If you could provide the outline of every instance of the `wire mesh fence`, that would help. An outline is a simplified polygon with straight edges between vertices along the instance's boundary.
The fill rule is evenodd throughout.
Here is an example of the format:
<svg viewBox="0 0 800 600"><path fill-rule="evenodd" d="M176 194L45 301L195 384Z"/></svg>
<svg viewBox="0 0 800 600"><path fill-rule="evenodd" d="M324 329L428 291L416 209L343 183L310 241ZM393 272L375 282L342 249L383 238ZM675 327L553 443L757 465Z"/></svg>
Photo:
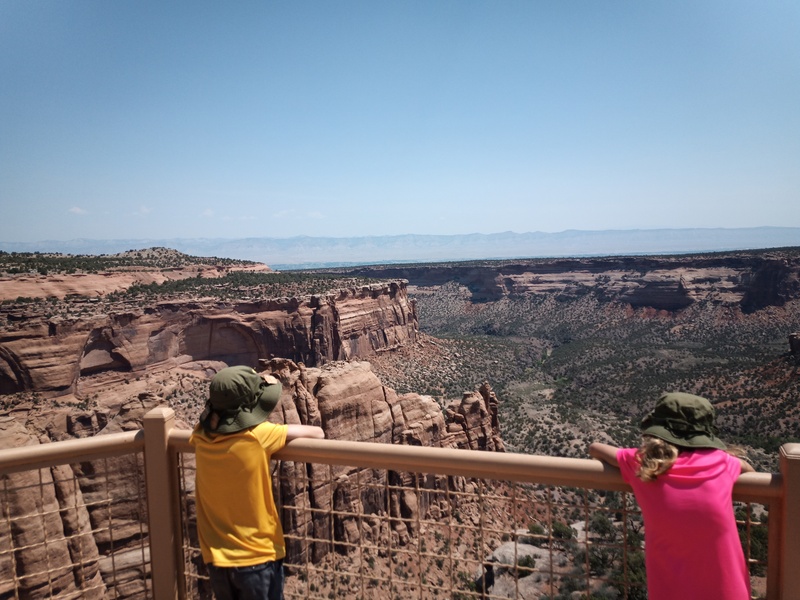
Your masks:
<svg viewBox="0 0 800 600"><path fill-rule="evenodd" d="M377 598L520 599L642 599L647 597L644 561L644 528L639 510L632 493L442 475L282 461L274 469L275 492L281 508L287 545L285 595L287 599ZM194 527L193 457L184 454L180 469L185 586L189 597L212 598ZM752 575L754 598L764 597L766 586L766 511L762 505L737 504L737 516Z"/></svg>
<svg viewBox="0 0 800 600"><path fill-rule="evenodd" d="M151 598L146 499L141 453L133 453L124 456L0 474L0 599L20 598L123 598L138 599Z"/></svg>
<svg viewBox="0 0 800 600"><path fill-rule="evenodd" d="M644 526L634 497L612 472L599 473L591 461L472 451L454 451L309 439L284 450L273 468L273 481L287 540L286 598L399 598L645 599ZM0 451L0 598L170 598L212 598L197 539L195 505L195 459L186 432L174 433L155 416L162 440L143 453L142 436L135 432ZM780 534L788 521L780 475L763 474L746 480L739 492L734 508L752 579L753 598L779 598L780 579L792 575L781 567L782 550L792 539ZM152 461L166 465L163 484L150 480ZM171 515L165 527L147 525L163 513ZM166 452L166 437L174 436L172 450ZM179 555L177 580L172 558Z"/></svg>

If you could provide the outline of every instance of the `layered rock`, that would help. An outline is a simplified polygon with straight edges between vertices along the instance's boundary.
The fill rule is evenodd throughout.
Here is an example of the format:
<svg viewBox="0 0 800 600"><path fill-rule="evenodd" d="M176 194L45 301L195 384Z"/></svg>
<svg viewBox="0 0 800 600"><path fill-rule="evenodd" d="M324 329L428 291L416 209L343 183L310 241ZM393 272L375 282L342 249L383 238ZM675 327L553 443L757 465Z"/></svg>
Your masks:
<svg viewBox="0 0 800 600"><path fill-rule="evenodd" d="M560 299L571 299L592 293L604 301L627 303L634 307L649 307L658 310L677 311L701 300L739 306L743 312L753 312L767 306L780 306L800 293L800 257L795 250L774 250L682 256L638 257L610 257L559 259L528 259L428 265L374 266L334 269L339 274L406 279L411 286L437 286L454 281L469 288L473 302L497 300L507 296L550 295Z"/></svg>
<svg viewBox="0 0 800 600"><path fill-rule="evenodd" d="M317 424L323 428L330 439L478 450L504 451L497 415L497 398L487 384L451 403L444 411L432 397L413 393L400 394L382 385L367 362L332 363L322 368L305 368L290 361L276 359L262 365L284 383L284 395L273 416L277 422ZM449 510L449 506L439 506L441 500L413 493L414 488L443 490L447 483L446 477L339 466L309 465L307 470L293 463L281 464L281 498L285 506L333 507L333 517L320 513L293 513L285 532L290 536L328 539L331 525L337 539L353 544L361 542L384 546L390 535L394 544L405 544L413 532L415 517ZM297 541L290 543L290 551L299 554L298 560L318 560L331 548L326 544L306 546ZM386 530L386 515L397 518L391 531ZM457 480L450 485L463 486L463 481Z"/></svg>
<svg viewBox="0 0 800 600"><path fill-rule="evenodd" d="M447 406L446 415L448 430L453 439L452 447L496 451L504 451L504 445L499 433L498 408L498 399L488 383L484 382L477 390L465 393L460 402L454 402Z"/></svg>
<svg viewBox="0 0 800 600"><path fill-rule="evenodd" d="M15 587L21 598L43 598L58 594L80 594L86 598L104 598L108 589L100 574L100 557L97 538L92 535L92 526L86 498L68 466L62 465L53 468L2 474L0 480L4 493L0 526L0 597L14 597ZM36 445L40 443L38 437L12 418L4 418L0 424L0 449Z"/></svg>
<svg viewBox="0 0 800 600"><path fill-rule="evenodd" d="M0 551L0 565L0 594L13 594L14 585L29 598L49 597L52 592L79 592L85 597L143 598L147 575L146 522L141 458L133 455L2 476L5 484L14 489L0 524ZM329 439L494 451L503 451L497 414L497 398L486 383L442 409L432 397L413 393L399 394L382 384L367 362L334 361L321 367L309 367L287 359L263 359L258 368L276 376L283 383L283 395L270 420L277 422L321 425ZM458 499L444 500L445 495L417 495L413 490L465 489L464 479L401 472L283 461L278 472L278 500L286 509L286 529L293 561L319 560L332 550L329 543L304 544L302 538L330 539L331 527L337 541L385 546L390 538L394 547L408 543L418 516L447 513ZM19 410L0 421L0 447L10 447L139 429L146 412L164 401L155 394L146 392L117 406L80 411L62 411L40 416ZM293 511L291 507L333 508L333 511ZM185 483L190 491L194 484L189 477ZM185 506L191 518L195 507Z"/></svg>
<svg viewBox="0 0 800 600"><path fill-rule="evenodd" d="M339 290L326 295L232 303L204 301L162 302L151 307L133 309L127 307L94 316L66 319L34 314L15 314L13 327L0 332L0 394L27 391L40 391L53 395L73 393L79 388L81 378L105 372L141 374L149 370L169 369L187 362L208 360L256 366L259 360L280 357L313 366L336 360L367 358L375 353L414 341L419 330L414 304L408 298L405 281Z"/></svg>

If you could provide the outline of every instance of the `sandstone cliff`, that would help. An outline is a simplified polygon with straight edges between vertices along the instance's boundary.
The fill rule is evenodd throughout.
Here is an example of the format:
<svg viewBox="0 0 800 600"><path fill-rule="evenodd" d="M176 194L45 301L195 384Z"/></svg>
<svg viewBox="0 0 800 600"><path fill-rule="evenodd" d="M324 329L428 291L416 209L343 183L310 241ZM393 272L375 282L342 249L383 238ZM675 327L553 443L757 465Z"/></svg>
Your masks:
<svg viewBox="0 0 800 600"><path fill-rule="evenodd" d="M146 543L146 509L144 501L144 482L140 456L124 456L110 459L0 475L0 483L5 491L0 529L3 551L0 555L0 596L28 598L70 597L91 598L146 598L147 575L141 562L148 554ZM151 396L143 400L133 400L111 415L103 409L97 412L21 411L0 418L0 448L27 446L91 434L86 423L106 423L103 433L139 428L145 412L156 405Z"/></svg>
<svg viewBox="0 0 800 600"><path fill-rule="evenodd" d="M273 418L279 422L316 424L322 426L329 439L496 451L504 451L497 416L497 399L489 386L484 384L448 405L444 412L433 398L413 393L399 394L382 384L366 362L334 363L321 368L307 369L288 360L275 359L264 366L284 383L284 396ZM416 483L412 474L335 466L311 465L309 470L298 474L294 463L282 463L280 492L285 505L334 507L333 530L339 539L351 543L365 542L377 544L391 536L395 545L407 543L410 533L407 523L421 511L425 514L432 510L446 510L443 506L418 506L415 495L402 492L405 487L441 488L445 483L442 477L418 475L423 479ZM325 516L314 522L310 513L299 513L288 529L287 534L327 539L331 525ZM311 551L309 559L318 560L329 550L327 545L305 547L295 542L292 551L300 553ZM369 515L399 517L392 531L384 531L385 521L370 522ZM348 517L347 513L366 515L366 518Z"/></svg>
<svg viewBox="0 0 800 600"><path fill-rule="evenodd" d="M0 537L15 549L0 561L0 594L11 593L15 573L22 597L45 598L54 588L64 593L79 591L83 597L143 598L146 575L140 565L146 554L146 528L142 503L142 465L134 456L107 460L2 476L5 489L21 490L11 494L0 525ZM503 451L497 416L497 398L486 383L442 409L432 397L398 393L382 384L366 362L332 362L320 368L308 368L285 358L263 361L260 368L278 377L284 386L281 401L271 417L272 421L322 425L329 439ZM347 542L393 540L393 546L407 544L419 510L427 514L450 509L433 501L420 507L414 494L404 493L404 487L418 485L433 489L443 487L445 479L426 475L417 483L409 473L284 462L278 472L278 497L285 506L334 506L334 513L291 513L286 529L287 535L328 539L332 527L337 539ZM17 410L0 419L0 446L9 447L86 436L100 428L99 435L140 428L145 412L165 401L153 393L144 393L115 406L84 410L67 409ZM295 559L320 560L330 549L329 544L304 545L296 540L289 544ZM388 530L385 519L370 519L370 515L399 517ZM45 510L47 515L27 517L32 508ZM193 410L194 420L202 407L198 404ZM5 524L10 517L15 525L9 530ZM186 479L190 491L193 485L191 478ZM454 481L456 488L467 483Z"/></svg>
<svg viewBox="0 0 800 600"><path fill-rule="evenodd" d="M412 286L432 287L454 281L468 288L475 302L498 300L507 296L548 295L561 299L572 299L590 294L605 302L617 302L659 310L676 311L702 301L739 306L744 313L751 313L767 306L782 306L787 300L800 294L800 253L796 249L774 250L682 256L640 257L607 257L560 259L529 259L459 263L377 266L331 269L325 272L353 275L405 279Z"/></svg>
<svg viewBox="0 0 800 600"><path fill-rule="evenodd" d="M415 341L418 329L414 303L409 300L405 283L401 281L339 290L323 295L230 302L209 299L165 301L151 306L113 305L104 310L70 317L50 316L39 310L14 307L3 310L5 325L0 331L0 394L33 391L56 395L80 392L82 379L109 372L118 374L118 380L129 374L135 376L154 370L164 370L195 361L218 361L256 366L259 360L280 357L312 366L335 360L362 358Z"/></svg>

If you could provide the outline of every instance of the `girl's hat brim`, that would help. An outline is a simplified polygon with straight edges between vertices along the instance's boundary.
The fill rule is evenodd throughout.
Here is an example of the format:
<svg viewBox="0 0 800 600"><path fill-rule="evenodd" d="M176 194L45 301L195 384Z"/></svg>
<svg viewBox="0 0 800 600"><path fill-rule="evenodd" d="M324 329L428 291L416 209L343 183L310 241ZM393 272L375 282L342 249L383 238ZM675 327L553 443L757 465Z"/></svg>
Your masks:
<svg viewBox="0 0 800 600"><path fill-rule="evenodd" d="M648 435L659 438L679 447L691 449L708 448L726 450L727 446L724 442L715 436L710 436L701 434L688 438L674 436L665 426L654 425L642 430L642 435Z"/></svg>
<svg viewBox="0 0 800 600"><path fill-rule="evenodd" d="M642 434L656 437L683 448L712 448L726 450L726 444L716 436L717 431L714 425L715 412L713 407L707 399L695 395L677 392L664 393L658 400L654 409L641 422Z"/></svg>

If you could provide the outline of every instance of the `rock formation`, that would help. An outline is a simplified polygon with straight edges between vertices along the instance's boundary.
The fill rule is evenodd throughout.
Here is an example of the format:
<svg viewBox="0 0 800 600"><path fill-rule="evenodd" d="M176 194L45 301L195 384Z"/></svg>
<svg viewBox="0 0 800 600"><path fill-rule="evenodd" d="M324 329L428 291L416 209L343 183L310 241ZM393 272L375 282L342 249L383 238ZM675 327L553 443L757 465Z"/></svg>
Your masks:
<svg viewBox="0 0 800 600"><path fill-rule="evenodd" d="M285 393L273 419L280 422L316 424L322 426L328 439L495 451L504 451L497 416L497 399L487 384L451 403L444 412L432 397L413 393L401 395L382 385L367 362L332 363L321 368L305 368L290 361L276 359L263 366L283 382ZM285 506L333 507L333 529L337 538L349 543L367 542L376 545L391 535L395 545L407 543L416 515L448 510L445 506L419 505L416 494L401 491L419 486L424 489L443 489L447 478L431 475L421 475L338 466L310 465L307 472L292 463L282 463L280 494ZM327 539L330 525L327 517L315 517L308 513L298 513L287 529L287 535ZM294 542L290 550L301 555L301 559L319 560L330 549L325 543L308 548ZM385 520L370 521L369 515L398 517L394 531L384 531ZM311 556L302 556L310 550Z"/></svg>
<svg viewBox="0 0 800 600"><path fill-rule="evenodd" d="M13 594L15 572L21 596L33 598L48 597L51 592L82 591L82 597L143 598L146 575L141 566L147 553L142 464L139 456L123 457L0 476L3 485L14 490L0 520L0 542L9 552L0 553L0 594ZM497 418L497 398L486 383L442 409L432 397L415 394L398 394L381 383L367 362L334 361L313 369L287 359L263 359L258 367L280 379L284 389L280 403L270 418L276 422L316 424L322 426L328 439L496 451L504 451ZM403 490L416 488L443 489L448 479L443 477L339 466L282 462L278 474L278 498L285 507L333 507L333 513L288 510L287 535L329 539L331 526L337 540L347 542L393 540L394 546L406 544L413 532L415 517L421 511L443 513L453 507ZM115 406L79 411L49 411L37 417L36 410L10 412L0 422L0 448L140 429L144 414L164 400L149 392ZM288 544L294 560L319 560L332 550L328 543L307 545L296 539ZM387 529L385 516L401 517ZM450 479L450 486L465 486L464 481Z"/></svg>
<svg viewBox="0 0 800 600"><path fill-rule="evenodd" d="M14 597L15 586L21 597L39 598L50 597L52 593L69 594L83 590L86 598L102 598L106 589L100 574L98 542L92 534L92 528L82 491L76 486L68 465L53 468L0 475L6 495L2 508L0 535L3 551L0 555L0 597ZM0 423L0 448L7 448L40 444L38 437L12 418L6 417Z"/></svg>
<svg viewBox="0 0 800 600"><path fill-rule="evenodd" d="M800 257L796 251L779 249L754 252L722 253L686 256L573 258L567 259L529 259L424 265L370 266L330 269L338 274L405 279L412 286L435 286L454 281L469 288L474 302L497 300L506 296L538 295L545 294L561 299L569 299L592 294L605 301L627 303L634 307L649 307L658 310L676 311L703 300L739 306L743 312L752 312L771 305L780 306L800 292Z"/></svg>
<svg viewBox="0 0 800 600"><path fill-rule="evenodd" d="M0 475L0 484L6 492L0 529L0 596L12 595L15 585L22 598L46 598L70 594L84 598L146 598L146 573L141 563L148 554L145 494L141 455L126 455L108 459ZM0 420L0 448L20 447L92 435L100 423L104 425L101 434L140 428L144 414L162 401L145 393L142 398L130 400L117 411L52 412L29 420L26 427L22 418L7 416Z"/></svg>
<svg viewBox="0 0 800 600"><path fill-rule="evenodd" d="M141 308L128 306L113 308L104 313L67 319L15 310L5 315L10 325L0 332L0 394L34 391L56 395L73 393L79 389L81 378L107 372L138 375L150 370L169 369L187 362L207 360L256 366L259 360L280 357L312 366L335 360L362 358L416 340L418 325L414 305L408 298L405 282L393 282L335 291L326 295L231 303L208 300L165 302Z"/></svg>

